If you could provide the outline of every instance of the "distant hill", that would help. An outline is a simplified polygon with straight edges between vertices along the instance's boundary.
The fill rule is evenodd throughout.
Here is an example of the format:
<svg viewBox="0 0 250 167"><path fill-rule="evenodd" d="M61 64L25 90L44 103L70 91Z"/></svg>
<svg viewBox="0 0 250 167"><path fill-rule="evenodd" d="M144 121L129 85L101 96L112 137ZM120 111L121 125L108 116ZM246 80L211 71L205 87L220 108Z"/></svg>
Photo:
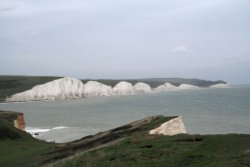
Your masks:
<svg viewBox="0 0 250 167"><path fill-rule="evenodd" d="M22 92L28 90L37 85L43 84L52 81L56 79L63 78L61 77L39 76L0 76L0 101L3 101L5 98L10 96L16 93ZM121 81L126 81L135 84L138 82L143 82L150 85L153 89L154 88L167 82L171 83L176 86L178 86L181 84L188 84L195 85L201 87L207 87L216 84L222 83L226 83L227 82L221 80L217 81L211 81L196 79L171 78L150 78L148 79L124 79L120 80L106 79L82 79L82 82L85 83L91 80L94 80L113 87L118 83Z"/></svg>

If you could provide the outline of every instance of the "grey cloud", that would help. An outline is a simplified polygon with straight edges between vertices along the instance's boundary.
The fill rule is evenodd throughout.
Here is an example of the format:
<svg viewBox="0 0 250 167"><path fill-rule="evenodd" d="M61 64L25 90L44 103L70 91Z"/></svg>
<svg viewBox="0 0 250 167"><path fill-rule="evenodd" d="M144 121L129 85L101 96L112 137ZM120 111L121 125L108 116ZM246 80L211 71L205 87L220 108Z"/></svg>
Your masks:
<svg viewBox="0 0 250 167"><path fill-rule="evenodd" d="M188 1L182 0L178 1L146 0L133 1L97 0L75 0L71 1L65 0L45 0L41 1L27 0L7 0L0 4L3 10L0 14L0 60L0 70L2 74L6 74L55 75L76 76L80 78L92 77L109 78L162 77L200 77L210 79L218 79L217 71L221 64L225 64L220 76L223 76L230 67L231 62L237 62L232 57L239 54L243 61L250 55L249 44L250 35L249 10L249 2L245 0L240 1L228 0L194 0ZM237 69L234 73L243 75L244 70ZM234 76L226 76L231 80L228 82L234 82ZM15 6L15 9L3 12L11 6ZM231 61L223 61L225 57Z"/></svg>

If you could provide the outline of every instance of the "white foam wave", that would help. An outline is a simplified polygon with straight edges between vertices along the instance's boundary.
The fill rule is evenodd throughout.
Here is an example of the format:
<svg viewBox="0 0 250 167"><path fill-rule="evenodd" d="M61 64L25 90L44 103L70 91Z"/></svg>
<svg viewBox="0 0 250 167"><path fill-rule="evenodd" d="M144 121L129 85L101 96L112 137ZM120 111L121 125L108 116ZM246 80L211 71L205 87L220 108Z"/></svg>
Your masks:
<svg viewBox="0 0 250 167"><path fill-rule="evenodd" d="M70 127L60 126L59 127L55 127L50 130L55 130L68 128Z"/></svg>
<svg viewBox="0 0 250 167"><path fill-rule="evenodd" d="M32 134L37 133L42 133L50 131L50 129L47 129L43 128L45 129L39 128L38 128L29 127L25 128L25 131Z"/></svg>
<svg viewBox="0 0 250 167"><path fill-rule="evenodd" d="M49 128L42 128L30 127L26 127L25 130L27 132L33 135L33 134L42 133L48 132L52 130L56 130L68 128L69 127L61 126L57 126L59 127Z"/></svg>

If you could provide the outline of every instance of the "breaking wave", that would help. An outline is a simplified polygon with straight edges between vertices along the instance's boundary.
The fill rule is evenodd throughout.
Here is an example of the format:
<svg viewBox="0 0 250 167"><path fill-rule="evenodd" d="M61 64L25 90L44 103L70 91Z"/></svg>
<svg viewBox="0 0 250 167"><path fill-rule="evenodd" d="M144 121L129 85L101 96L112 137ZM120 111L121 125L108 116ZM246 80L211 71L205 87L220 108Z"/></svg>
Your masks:
<svg viewBox="0 0 250 167"><path fill-rule="evenodd" d="M61 126L57 126L59 127L49 128L41 128L31 127L27 127L26 126L25 131L33 135L37 134L42 133L48 132L52 130L56 130L68 128L70 127Z"/></svg>

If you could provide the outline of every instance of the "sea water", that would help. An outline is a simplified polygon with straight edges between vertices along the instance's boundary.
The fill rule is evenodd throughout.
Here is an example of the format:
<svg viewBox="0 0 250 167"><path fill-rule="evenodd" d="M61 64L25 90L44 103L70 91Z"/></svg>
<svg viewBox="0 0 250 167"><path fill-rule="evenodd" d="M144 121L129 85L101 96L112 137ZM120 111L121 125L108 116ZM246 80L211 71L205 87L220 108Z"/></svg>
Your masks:
<svg viewBox="0 0 250 167"><path fill-rule="evenodd" d="M205 89L193 90L173 91L157 93L149 93L136 95L101 97L94 97L82 99L78 99L54 101L28 102L24 103L0 103L0 110L7 110L23 112L25 117L26 126L26 130L38 138L49 141L62 142L66 142L78 139L87 135L90 135L126 124L139 119L154 115L177 116L182 116L185 125L188 133L193 134L214 134L237 133L245 133L250 134L250 86L240 86L221 89Z"/></svg>

